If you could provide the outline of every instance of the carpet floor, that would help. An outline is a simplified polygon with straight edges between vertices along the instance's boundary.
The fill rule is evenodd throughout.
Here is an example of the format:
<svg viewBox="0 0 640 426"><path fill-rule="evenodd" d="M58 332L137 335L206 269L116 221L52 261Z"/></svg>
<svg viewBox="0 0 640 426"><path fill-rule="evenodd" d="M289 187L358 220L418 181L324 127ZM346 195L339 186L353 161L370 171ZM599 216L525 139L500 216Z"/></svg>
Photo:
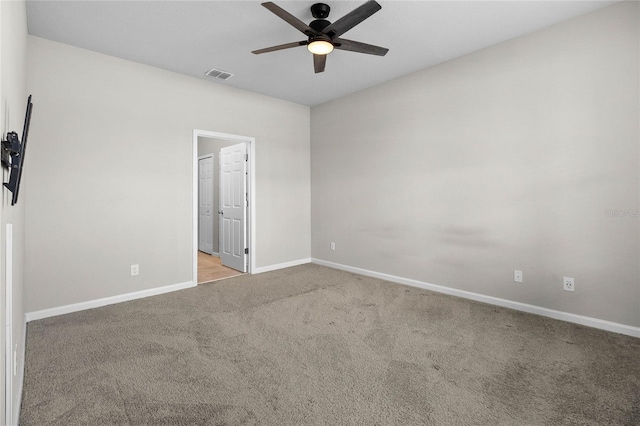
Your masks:
<svg viewBox="0 0 640 426"><path fill-rule="evenodd" d="M20 421L22 425L529 425L640 425L640 339L616 334L309 264L256 275L246 275L181 291L31 322L27 329L26 366Z"/></svg>

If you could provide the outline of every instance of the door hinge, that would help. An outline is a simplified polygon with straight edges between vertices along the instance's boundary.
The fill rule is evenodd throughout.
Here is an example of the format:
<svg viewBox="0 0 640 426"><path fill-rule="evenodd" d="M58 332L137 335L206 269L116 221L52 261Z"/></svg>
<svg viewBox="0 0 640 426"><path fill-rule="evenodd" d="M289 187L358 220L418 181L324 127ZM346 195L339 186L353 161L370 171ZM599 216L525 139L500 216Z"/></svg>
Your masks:
<svg viewBox="0 0 640 426"><path fill-rule="evenodd" d="M244 253L247 254L249 253L249 249L247 248L245 248Z"/></svg>
<svg viewBox="0 0 640 426"><path fill-rule="evenodd" d="M248 154L245 154L245 161L248 161Z"/></svg>

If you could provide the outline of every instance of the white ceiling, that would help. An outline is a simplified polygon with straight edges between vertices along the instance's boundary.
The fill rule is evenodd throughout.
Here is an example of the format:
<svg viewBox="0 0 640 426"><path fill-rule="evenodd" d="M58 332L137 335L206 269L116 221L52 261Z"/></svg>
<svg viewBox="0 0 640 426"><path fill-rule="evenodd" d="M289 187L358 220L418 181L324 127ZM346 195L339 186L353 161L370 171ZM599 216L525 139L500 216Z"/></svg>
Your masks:
<svg viewBox="0 0 640 426"><path fill-rule="evenodd" d="M389 54L383 57L336 50L327 57L326 72L314 74L312 55L303 47L259 55L250 54L251 50L306 39L304 35L260 5L261 1L41 1L27 0L27 14L29 34L176 72L210 80L212 84L228 85L310 106L316 105L551 25L611 4L616 1L377 1L383 6L381 10L345 34L344 38L390 48ZM309 8L315 1L273 1L306 23L313 20ZM331 7L330 21L335 21L364 2L325 0ZM236 74L230 80L220 81L203 75L213 67Z"/></svg>

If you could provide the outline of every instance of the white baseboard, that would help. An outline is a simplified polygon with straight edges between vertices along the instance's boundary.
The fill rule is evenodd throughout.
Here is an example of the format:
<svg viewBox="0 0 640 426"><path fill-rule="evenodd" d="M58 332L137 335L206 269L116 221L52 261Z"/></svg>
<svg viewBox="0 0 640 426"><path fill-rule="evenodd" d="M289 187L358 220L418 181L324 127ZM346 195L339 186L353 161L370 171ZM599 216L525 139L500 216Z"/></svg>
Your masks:
<svg viewBox="0 0 640 426"><path fill-rule="evenodd" d="M542 307L484 295L443 286L427 283L416 280L395 276L314 258L311 258L312 263L376 278L397 283L433 291L450 295L503 307L582 325L635 337L640 337L640 327L636 327L585 316L550 309Z"/></svg>
<svg viewBox="0 0 640 426"><path fill-rule="evenodd" d="M147 297L180 290L197 286L191 281L188 282L160 287L124 294L98 299L52 308L25 313L26 322L84 310Z"/></svg>
<svg viewBox="0 0 640 426"><path fill-rule="evenodd" d="M304 258L306 259L301 259L293 261L277 264L262 267L258 267L253 270L252 273L255 274L272 271L285 268L296 266L304 264L311 263L313 259L309 258Z"/></svg>

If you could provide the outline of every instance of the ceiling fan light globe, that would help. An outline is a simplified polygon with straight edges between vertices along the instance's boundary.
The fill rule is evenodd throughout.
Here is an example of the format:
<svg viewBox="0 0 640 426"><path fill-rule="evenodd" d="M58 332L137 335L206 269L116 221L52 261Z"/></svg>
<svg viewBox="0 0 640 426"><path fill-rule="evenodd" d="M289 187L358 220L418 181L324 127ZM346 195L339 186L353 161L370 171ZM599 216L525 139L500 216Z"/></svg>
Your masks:
<svg viewBox="0 0 640 426"><path fill-rule="evenodd" d="M315 40L307 45L309 51L314 54L321 55L325 55L332 52L334 48L332 43L328 41L324 40Z"/></svg>

